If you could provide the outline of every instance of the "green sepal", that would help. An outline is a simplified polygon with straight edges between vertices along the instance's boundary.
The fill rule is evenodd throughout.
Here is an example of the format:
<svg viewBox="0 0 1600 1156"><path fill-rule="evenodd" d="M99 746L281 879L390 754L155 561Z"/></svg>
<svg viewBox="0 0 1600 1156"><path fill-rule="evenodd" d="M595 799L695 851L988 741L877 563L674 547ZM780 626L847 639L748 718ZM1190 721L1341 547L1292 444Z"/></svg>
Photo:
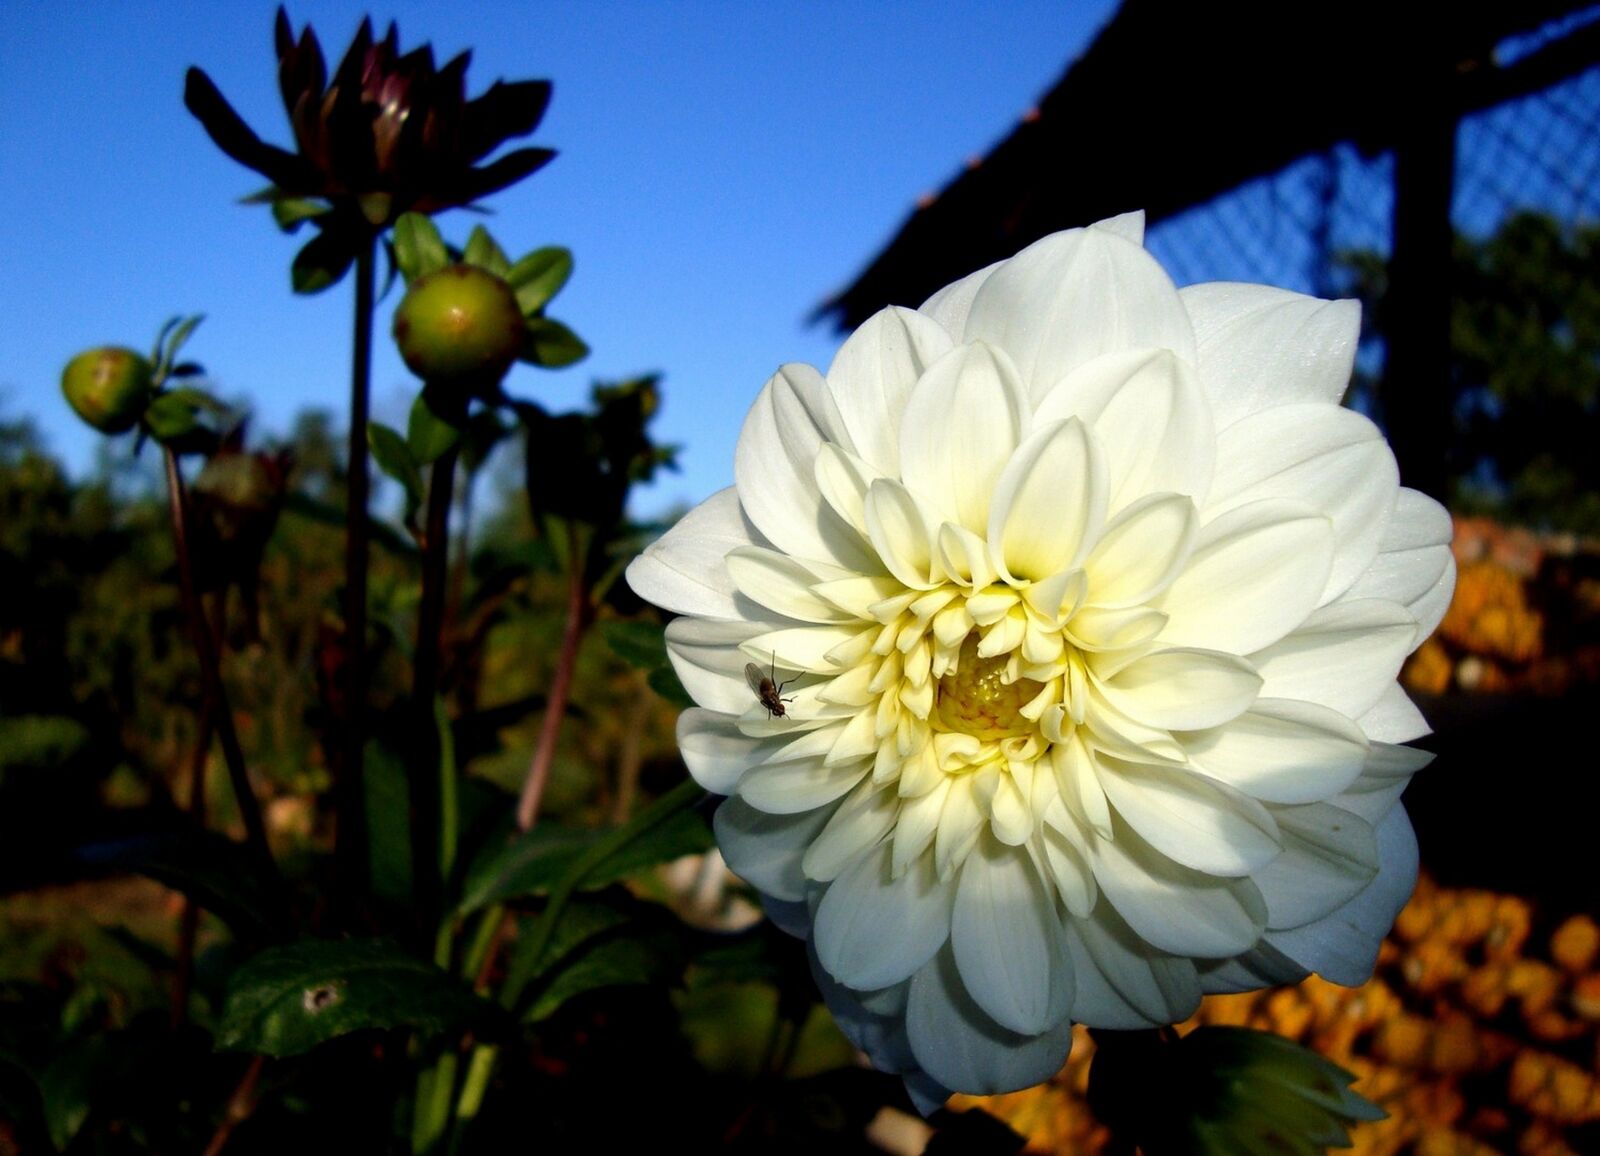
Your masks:
<svg viewBox="0 0 1600 1156"><path fill-rule="evenodd" d="M304 940L261 952L236 971L230 983L216 1037L218 1049L281 1056L299 1055L330 1039L363 1029L410 1028L425 1036L469 1028L479 1031L493 1026L498 1014L493 1005L475 995L457 978L385 939L334 941Z"/></svg>
<svg viewBox="0 0 1600 1156"><path fill-rule="evenodd" d="M153 437L166 444L182 440L203 427L199 416L202 411L223 412L226 408L206 391L193 387L182 387L161 392L146 408L143 419L145 427Z"/></svg>
<svg viewBox="0 0 1600 1156"><path fill-rule="evenodd" d="M550 318L534 316L527 320L524 344L518 359L528 364L548 368L561 368L578 362L589 354L589 347L563 323Z"/></svg>
<svg viewBox="0 0 1600 1156"><path fill-rule="evenodd" d="M451 264L450 255L434 222L424 214L409 212L400 216L394 227L394 242L396 263L408 285L416 280Z"/></svg>
<svg viewBox="0 0 1600 1156"><path fill-rule="evenodd" d="M296 254L291 267L291 284L294 292L303 295L312 295L322 292L341 280L355 259L357 245L345 230L332 226L320 230Z"/></svg>
<svg viewBox="0 0 1600 1156"><path fill-rule="evenodd" d="M538 249L522 257L502 275L515 291L519 306L527 318L536 315L560 290L570 277L573 269L573 258L571 252L563 247L550 246Z"/></svg>
<svg viewBox="0 0 1600 1156"><path fill-rule="evenodd" d="M483 269L509 282L509 273L512 267L506 254L483 226L479 224L474 226L462 255L463 262Z"/></svg>

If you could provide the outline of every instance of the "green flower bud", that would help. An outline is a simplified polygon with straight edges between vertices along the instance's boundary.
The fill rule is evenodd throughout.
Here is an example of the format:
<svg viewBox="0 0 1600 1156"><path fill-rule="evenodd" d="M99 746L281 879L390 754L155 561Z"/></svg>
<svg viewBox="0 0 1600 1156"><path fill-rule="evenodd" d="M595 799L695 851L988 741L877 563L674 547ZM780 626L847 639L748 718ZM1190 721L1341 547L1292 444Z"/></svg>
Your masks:
<svg viewBox="0 0 1600 1156"><path fill-rule="evenodd" d="M120 347L101 347L81 352L66 365L61 382L63 394L76 413L89 425L105 434L119 434L133 427L142 416L151 398L153 367L147 359L132 350Z"/></svg>
<svg viewBox="0 0 1600 1156"><path fill-rule="evenodd" d="M440 269L413 282L394 315L393 334L406 365L426 383L463 386L477 391L501 381L521 350L525 337L525 322L513 291L504 280L478 267L458 264Z"/></svg>

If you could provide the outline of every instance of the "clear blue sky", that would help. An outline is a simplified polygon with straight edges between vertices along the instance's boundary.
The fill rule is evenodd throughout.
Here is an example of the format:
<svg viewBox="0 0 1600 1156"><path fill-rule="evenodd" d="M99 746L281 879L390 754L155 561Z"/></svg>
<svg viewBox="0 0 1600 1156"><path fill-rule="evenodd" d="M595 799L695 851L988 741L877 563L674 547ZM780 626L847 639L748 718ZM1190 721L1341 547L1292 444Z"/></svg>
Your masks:
<svg viewBox="0 0 1600 1156"><path fill-rule="evenodd" d="M670 476L640 503L651 508L698 499L731 481L733 445L746 408L768 375L785 360L827 365L838 339L803 319L819 300L846 282L891 235L920 193L940 188L968 157L984 154L1049 87L1114 8L1113 0L1006 3L479 3L459 6L404 1L370 9L379 28L396 18L404 49L430 39L439 61L470 46L469 96L497 79L552 78L552 108L531 142L558 149L560 157L524 184L490 199L490 227L512 255L552 242L575 251L576 275L552 309L594 348L586 363L558 375L519 367L508 388L558 409L580 404L591 381L658 369L667 375L659 437L684 445L682 476ZM297 409L317 405L344 414L348 349L349 282L312 299L290 294L287 267L300 239L278 234L265 210L235 203L264 182L217 151L180 103L184 68L201 65L265 140L289 142L270 43L274 4L227 2L63 4L19 0L0 9L0 271L0 416L29 416L75 472L89 469L96 449L58 395L59 368L79 348L107 342L145 348L167 315L203 311L209 316L189 348L227 397L249 399L260 429L284 432ZM395 296L381 303L373 401L379 417L399 421L414 388L386 336ZM366 8L341 0L288 5L296 28L310 19L331 58L340 55ZM447 237L460 244L475 219L458 211L439 218Z"/></svg>

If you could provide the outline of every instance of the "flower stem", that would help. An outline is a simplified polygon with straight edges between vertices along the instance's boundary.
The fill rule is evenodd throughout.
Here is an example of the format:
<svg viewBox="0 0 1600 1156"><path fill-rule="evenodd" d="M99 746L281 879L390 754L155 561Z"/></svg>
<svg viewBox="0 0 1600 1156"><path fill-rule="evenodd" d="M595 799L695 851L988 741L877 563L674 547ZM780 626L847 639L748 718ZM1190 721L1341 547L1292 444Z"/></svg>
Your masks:
<svg viewBox="0 0 1600 1156"><path fill-rule="evenodd" d="M520 830L529 831L536 821L553 758L571 687L579 644L588 625L591 611L585 580L584 560L581 555L579 530L576 522L568 522L568 593L565 625L556 667L535 749L518 803L517 819Z"/></svg>
<svg viewBox="0 0 1600 1156"><path fill-rule="evenodd" d="M436 912L442 885L440 847L453 844L453 831L441 841L441 815L443 802L440 757L445 751L436 705L441 669L442 640L449 548L448 525L455 467L459 453L459 446L450 448L435 461L431 469L422 556L421 595L413 672L412 707L419 738L409 780L414 894L417 910L427 924Z"/></svg>
<svg viewBox="0 0 1600 1156"><path fill-rule="evenodd" d="M355 297L352 336L351 398L347 461L347 496L345 553L344 667L340 708L336 716L343 725L336 807L336 902L348 917L363 909L367 882L367 841L364 768L369 507L368 433L376 235L358 247L354 269Z"/></svg>
<svg viewBox="0 0 1600 1156"><path fill-rule="evenodd" d="M249 1117L254 1108L255 1089L265 1063L265 1056L256 1056L251 1061L244 1075L232 1094L225 1109L225 1113L204 1151L204 1156L218 1156L224 1149L235 1128Z"/></svg>
<svg viewBox="0 0 1600 1156"><path fill-rule="evenodd" d="M172 1027L179 1028L186 1022L193 972L200 908L192 896L185 896L180 916L171 1015ZM202 705L195 745L191 754L190 777L189 815L197 828L205 826L206 808L206 771L210 749L215 734L209 700Z"/></svg>
<svg viewBox="0 0 1600 1156"><path fill-rule="evenodd" d="M222 748L238 807L246 829L247 840L270 879L278 879L260 808L251 788L230 705L221 678L215 646L195 588L192 557L189 545L186 492L175 452L164 445L169 512L179 574L181 596L202 674L203 716L213 720Z"/></svg>

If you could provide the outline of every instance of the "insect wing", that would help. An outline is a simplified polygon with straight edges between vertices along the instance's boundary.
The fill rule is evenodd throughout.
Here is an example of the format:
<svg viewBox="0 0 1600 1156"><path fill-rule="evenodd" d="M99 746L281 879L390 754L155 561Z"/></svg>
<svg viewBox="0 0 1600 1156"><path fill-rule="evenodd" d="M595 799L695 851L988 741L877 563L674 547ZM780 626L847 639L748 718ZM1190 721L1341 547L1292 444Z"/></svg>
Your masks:
<svg viewBox="0 0 1600 1156"><path fill-rule="evenodd" d="M747 663L744 668L744 675L750 690L760 698L765 699L766 687L770 685L767 674L755 663Z"/></svg>

